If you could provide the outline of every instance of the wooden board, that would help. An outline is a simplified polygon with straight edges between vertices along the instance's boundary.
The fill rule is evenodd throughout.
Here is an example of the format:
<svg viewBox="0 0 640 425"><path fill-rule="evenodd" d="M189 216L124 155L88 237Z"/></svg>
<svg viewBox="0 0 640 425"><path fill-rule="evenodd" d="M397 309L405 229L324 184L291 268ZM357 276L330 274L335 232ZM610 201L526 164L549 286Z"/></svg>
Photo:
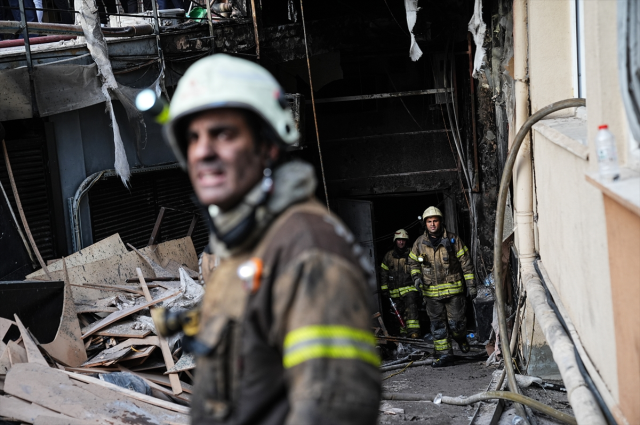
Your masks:
<svg viewBox="0 0 640 425"><path fill-rule="evenodd" d="M75 267L101 260L120 254L124 254L128 252L118 233L113 235L79 251L65 258L67 267ZM61 259L47 266L50 273L64 270ZM45 275L44 270L39 270L26 276L26 280Z"/></svg>
<svg viewBox="0 0 640 425"><path fill-rule="evenodd" d="M76 419L68 417L53 417L48 414L38 416L33 423L33 425L93 425L96 423L94 422Z"/></svg>
<svg viewBox="0 0 640 425"><path fill-rule="evenodd" d="M132 371L121 365L117 365L122 372L127 372L137 376L144 380L148 384L152 390L156 390L164 394L175 397L179 399L191 403L191 396L185 392L184 392L179 395L174 395L172 390L151 381L143 377L142 375Z"/></svg>
<svg viewBox="0 0 640 425"><path fill-rule="evenodd" d="M50 368L37 364L28 363L13 366L7 375L5 382L5 392L25 400L30 401L57 412L82 420L90 420L94 423L120 425L135 423L155 424L176 423L185 425L189 423L189 409L104 382L98 379ZM75 385L76 379L92 385Z"/></svg>
<svg viewBox="0 0 640 425"><path fill-rule="evenodd" d="M15 325L15 322L12 321L4 318L0 318L0 340L1 342L4 338L9 329L12 325Z"/></svg>
<svg viewBox="0 0 640 425"><path fill-rule="evenodd" d="M132 352L132 347L137 346L150 346L148 345L159 346L159 341L157 336L150 336L145 338L131 338L113 347L104 350L83 364L82 367L89 367L99 365L116 361L123 358Z"/></svg>
<svg viewBox="0 0 640 425"><path fill-rule="evenodd" d="M31 363L38 363L48 367L48 364L39 350L38 347L16 314L14 314L15 321L20 331L25 348L28 361Z"/></svg>
<svg viewBox="0 0 640 425"><path fill-rule="evenodd" d="M7 372L11 367L10 355L8 346L5 346L3 351L1 355L0 356L0 375L3 375L7 373Z"/></svg>
<svg viewBox="0 0 640 425"><path fill-rule="evenodd" d="M195 369L196 366L195 361L195 357L190 353L184 353L181 357L175 364L172 368L168 369L165 373L166 374L185 371Z"/></svg>
<svg viewBox="0 0 640 425"><path fill-rule="evenodd" d="M152 353L156 348L156 346L149 346L139 350L131 352L126 356L122 359L123 362L132 360L141 359L145 359L151 355Z"/></svg>
<svg viewBox="0 0 640 425"><path fill-rule="evenodd" d="M102 336L112 337L133 338L143 338L151 333L151 331L146 329L134 329L135 323L134 321L122 321L110 326L103 329L95 333L95 335Z"/></svg>
<svg viewBox="0 0 640 425"><path fill-rule="evenodd" d="M160 337L160 346L162 353L167 369L174 367L174 362L172 354L167 341L164 337ZM181 394L183 390L178 376L176 373L171 373L169 376L170 381L173 392L176 395ZM151 296L147 287L142 270L139 268L136 270L142 290L147 301L151 301Z"/></svg>
<svg viewBox="0 0 640 425"><path fill-rule="evenodd" d="M167 295L163 295L152 301L144 303L140 305L134 306L115 312L104 318L90 325L89 327L82 336L83 339L108 326L119 320L120 320L132 314L156 304L160 302L172 298L180 293L178 290L177 292L173 292Z"/></svg>
<svg viewBox="0 0 640 425"><path fill-rule="evenodd" d="M44 407L14 397L0 396L0 417L10 418L21 422L30 423L34 423L37 417L42 416L46 416L56 420L60 419L64 420L73 419L67 416L53 411ZM48 422L47 424L56 423L54 422Z"/></svg>
<svg viewBox="0 0 640 425"><path fill-rule="evenodd" d="M79 304L75 306L76 311L78 314L83 313L97 313L101 312L106 313L112 313L120 310L116 307L105 307L93 305Z"/></svg>
<svg viewBox="0 0 640 425"><path fill-rule="evenodd" d="M135 372L137 375L154 383L166 386L171 386L170 380L167 376L163 375L149 373L139 372ZM193 388L192 386L181 381L181 384L185 392L193 393Z"/></svg>
<svg viewBox="0 0 640 425"><path fill-rule="evenodd" d="M193 270L198 270L198 256L190 236L183 238L164 242L153 247L146 247L140 251L144 253L153 252L159 260L158 264L167 264L169 260L173 260L188 267Z"/></svg>
<svg viewBox="0 0 640 425"><path fill-rule="evenodd" d="M148 255L138 250L130 244L127 244L130 248L138 254L153 270L156 277L177 277L160 266L154 259L153 259Z"/></svg>
<svg viewBox="0 0 640 425"><path fill-rule="evenodd" d="M46 352L58 362L62 363L68 366L78 366L87 360L87 356L81 336L80 326L75 305L67 271L66 259L62 259L65 281L63 311L59 327L55 337L51 343L41 345Z"/></svg>
<svg viewBox="0 0 640 425"><path fill-rule="evenodd" d="M26 350L22 346L18 345L15 341L9 341L7 345L7 351L11 365L13 366L19 363L27 363L28 361Z"/></svg>
<svg viewBox="0 0 640 425"><path fill-rule="evenodd" d="M74 374L69 372L64 372L71 378L89 384L97 384L90 386L85 386L82 388L96 388L96 386L103 387L107 389L110 389L136 400L171 411L186 414L190 414L190 409L174 403L167 403L149 396L124 388L115 385L92 377Z"/></svg>

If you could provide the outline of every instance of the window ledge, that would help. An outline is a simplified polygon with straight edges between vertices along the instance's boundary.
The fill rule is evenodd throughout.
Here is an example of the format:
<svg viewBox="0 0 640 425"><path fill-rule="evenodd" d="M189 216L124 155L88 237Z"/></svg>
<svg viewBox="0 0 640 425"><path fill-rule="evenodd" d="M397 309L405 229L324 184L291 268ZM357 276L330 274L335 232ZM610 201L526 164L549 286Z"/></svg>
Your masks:
<svg viewBox="0 0 640 425"><path fill-rule="evenodd" d="M587 130L587 123L584 119L577 117L570 117L568 118L561 118L542 120L534 125L533 129L551 142L561 147L579 157L588 161Z"/></svg>
<svg viewBox="0 0 640 425"><path fill-rule="evenodd" d="M597 173L587 173L585 176L588 182L619 203L640 217L640 172L625 168L621 168L621 179L611 182L602 180Z"/></svg>

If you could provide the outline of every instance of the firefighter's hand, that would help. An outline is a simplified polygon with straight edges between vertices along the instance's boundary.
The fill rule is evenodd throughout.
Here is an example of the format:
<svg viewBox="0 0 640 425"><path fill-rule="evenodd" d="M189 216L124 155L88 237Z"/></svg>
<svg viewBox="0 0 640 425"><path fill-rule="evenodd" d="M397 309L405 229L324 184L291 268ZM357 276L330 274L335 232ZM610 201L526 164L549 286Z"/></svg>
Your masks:
<svg viewBox="0 0 640 425"><path fill-rule="evenodd" d="M418 275L414 277L414 285L419 291L421 288L421 286L424 286L424 282L421 276Z"/></svg>
<svg viewBox="0 0 640 425"><path fill-rule="evenodd" d="M477 296L477 288L474 286L469 286L468 289L468 293L472 300L476 298Z"/></svg>

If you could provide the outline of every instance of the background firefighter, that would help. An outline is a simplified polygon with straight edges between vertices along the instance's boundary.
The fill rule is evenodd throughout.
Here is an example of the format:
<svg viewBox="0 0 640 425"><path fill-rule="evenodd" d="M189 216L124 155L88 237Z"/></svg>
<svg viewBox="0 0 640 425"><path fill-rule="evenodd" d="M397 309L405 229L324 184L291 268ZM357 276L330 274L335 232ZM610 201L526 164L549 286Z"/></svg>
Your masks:
<svg viewBox="0 0 640 425"><path fill-rule="evenodd" d="M197 196L210 218L210 248L222 261L207 279L198 332L189 344L196 354L197 364L192 405L193 424L324 424L367 425L376 423L380 396L379 359L370 327L371 307L366 303L374 289L372 274L353 236L341 222L313 197L316 185L313 167L301 161L284 159L284 148L297 140L299 135L282 89L269 72L255 63L218 53L200 60L190 67L180 81L170 107L167 137L180 163L187 170Z"/></svg>
<svg viewBox="0 0 640 425"><path fill-rule="evenodd" d="M410 338L420 338L419 310L421 305L421 300L418 290L414 285L411 276L411 271L408 262L409 251L408 242L409 237L407 231L402 228L395 232L393 242L395 247L386 253L381 264L381 279L382 283L381 288L384 297L390 296L397 305L398 309L404 320L406 327L401 327L400 331L403 335L408 333Z"/></svg>
<svg viewBox="0 0 640 425"><path fill-rule="evenodd" d="M421 289L425 299L435 345L435 358L432 367L446 366L453 363L453 351L450 339L454 339L465 354L470 348L466 339L466 305L465 286L472 299L477 295L473 265L467 248L457 235L447 231L442 224L442 213L438 208L431 206L424 211L425 233L416 240L409 255L409 263L415 286Z"/></svg>

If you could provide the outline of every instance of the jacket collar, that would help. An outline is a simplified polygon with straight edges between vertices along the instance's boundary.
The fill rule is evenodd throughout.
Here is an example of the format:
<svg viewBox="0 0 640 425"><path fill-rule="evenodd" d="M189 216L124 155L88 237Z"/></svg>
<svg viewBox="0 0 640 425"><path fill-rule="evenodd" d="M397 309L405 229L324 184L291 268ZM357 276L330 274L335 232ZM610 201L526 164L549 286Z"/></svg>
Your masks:
<svg viewBox="0 0 640 425"><path fill-rule="evenodd" d="M313 167L307 163L299 160L295 160L283 164L276 168L273 174L273 189L268 198L262 205L258 205L263 196L262 181L255 186L236 207L231 210L211 217L216 228L223 234L230 231L248 218L251 214L255 214L255 222L251 231L242 243L230 249L212 233L210 233L210 246L213 253L223 258L228 257L249 249L255 245L270 223L289 206L311 198L316 190L316 181Z"/></svg>
<svg viewBox="0 0 640 425"><path fill-rule="evenodd" d="M444 229L439 243L438 244L439 247L441 245L446 247L446 242L444 242L449 240L449 235L446 229ZM430 247L435 248L433 245L429 236L428 230L425 230L423 243Z"/></svg>

